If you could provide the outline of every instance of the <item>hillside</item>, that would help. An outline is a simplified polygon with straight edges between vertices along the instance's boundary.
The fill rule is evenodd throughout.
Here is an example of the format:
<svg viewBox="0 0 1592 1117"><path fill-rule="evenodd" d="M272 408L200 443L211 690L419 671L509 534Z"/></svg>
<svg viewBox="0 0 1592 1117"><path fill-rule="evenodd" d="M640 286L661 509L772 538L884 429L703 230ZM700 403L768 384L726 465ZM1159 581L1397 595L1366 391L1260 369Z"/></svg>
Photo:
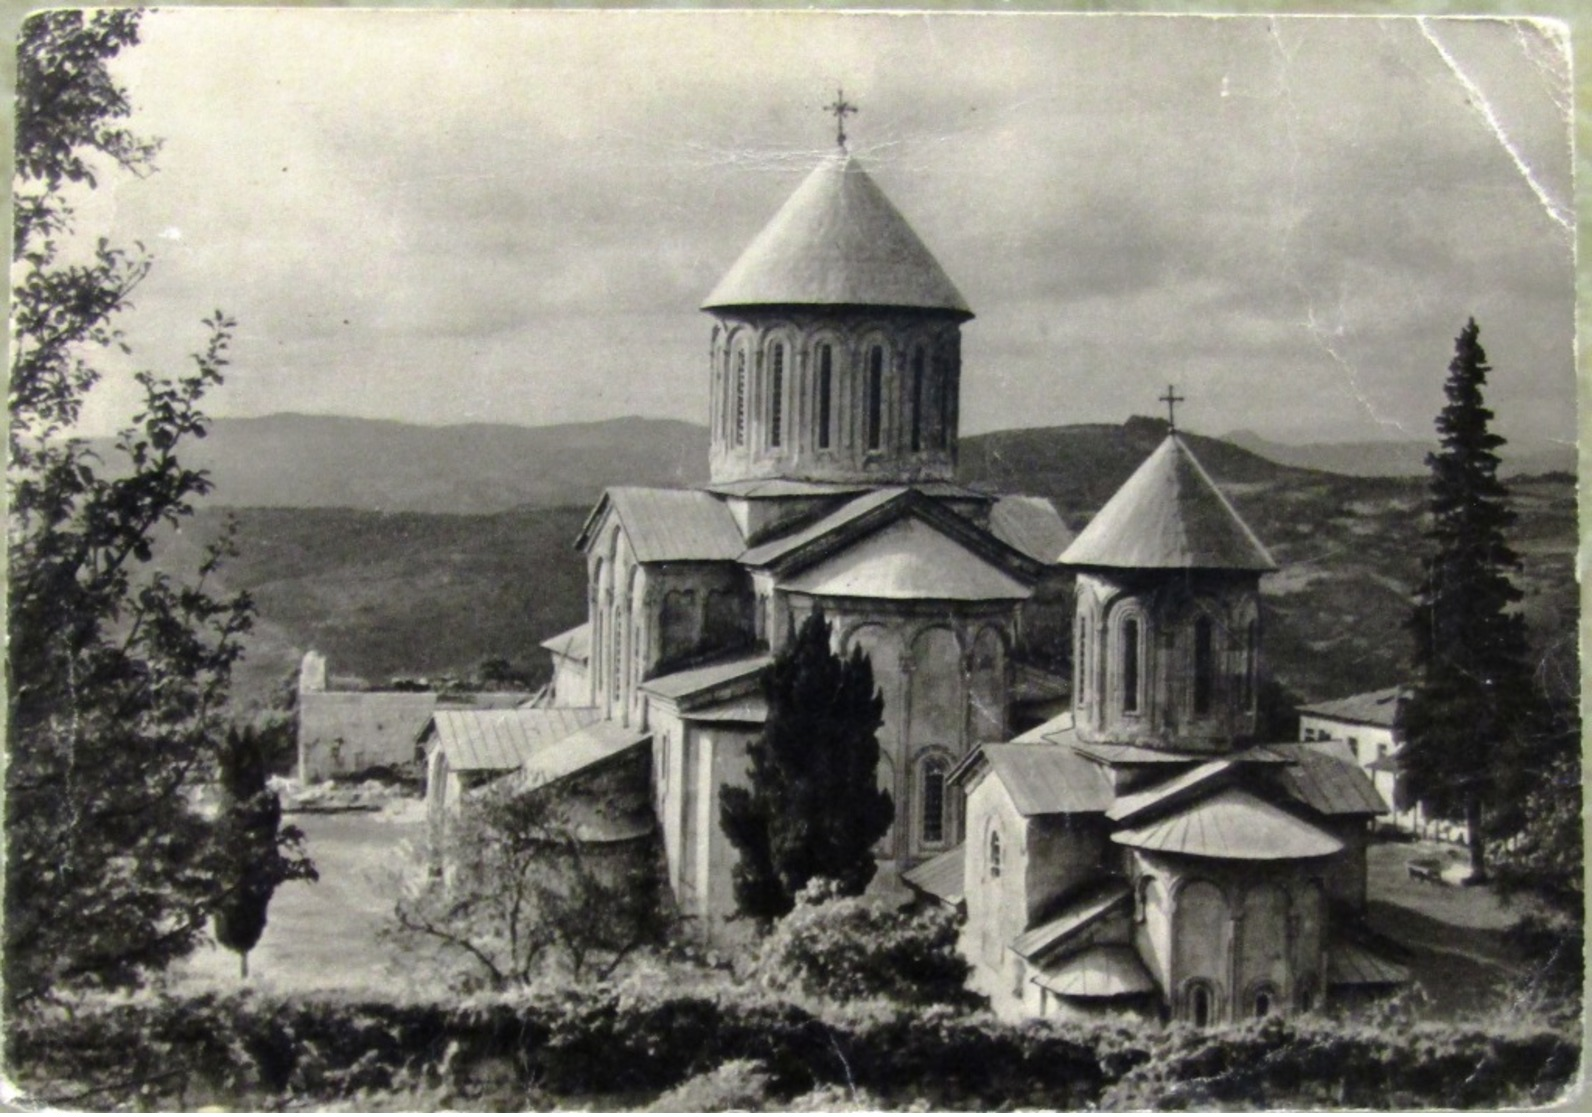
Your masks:
<svg viewBox="0 0 1592 1117"><path fill-rule="evenodd" d="M466 669L491 654L545 671L538 642L585 618L584 565L571 546L588 508L566 506L463 515L336 509L206 508L182 536L168 541L161 560L181 567L231 514L238 524L240 553L221 574L226 586L251 590L259 605L261 622L238 680L241 698L266 700L310 646L328 653L332 672L372 678ZM1280 681L1307 700L1386 685L1402 677L1409 642L1403 627L1423 545L1419 530L1423 483L1413 478L1358 478L1283 467L1219 440L1188 436L1198 455L1276 558L1281 570L1265 579L1268 667ZM1049 497L1074 527L1082 526L1164 435L1164 423L1140 418L1120 427L1097 426L1000 433L965 440L964 480ZM1575 686L1576 518L1574 483L1566 477L1516 480L1516 545L1524 555L1525 608L1548 674Z"/></svg>
<svg viewBox="0 0 1592 1117"><path fill-rule="evenodd" d="M706 430L685 422L631 417L600 422L533 427L493 424L434 426L341 417L280 414L258 418L213 420L206 438L191 445L184 464L209 470L216 487L208 503L236 507L354 508L394 512L491 513L529 505L545 507L590 504L608 486L622 484L671 486L697 484L707 478ZM97 440L95 447L113 465L117 458L108 440Z"/></svg>
<svg viewBox="0 0 1592 1117"><path fill-rule="evenodd" d="M1426 455L1437 448L1436 440L1364 441L1294 444L1271 441L1251 431L1241 430L1225 435L1226 441L1279 463L1355 476L1396 476L1419 477L1427 474ZM1556 443L1547 440L1515 439L1501 449L1500 475L1508 477L1556 472L1575 472L1578 452L1573 444Z"/></svg>

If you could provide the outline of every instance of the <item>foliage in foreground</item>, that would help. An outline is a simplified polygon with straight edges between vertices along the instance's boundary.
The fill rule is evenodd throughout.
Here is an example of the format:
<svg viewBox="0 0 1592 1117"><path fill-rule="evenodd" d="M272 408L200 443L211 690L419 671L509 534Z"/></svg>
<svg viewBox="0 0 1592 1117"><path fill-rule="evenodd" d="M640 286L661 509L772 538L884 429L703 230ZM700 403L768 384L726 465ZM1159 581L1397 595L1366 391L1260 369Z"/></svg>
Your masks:
<svg viewBox="0 0 1592 1117"><path fill-rule="evenodd" d="M830 878L846 895L862 894L877 869L873 849L895 819L891 795L877 786L882 699L875 689L871 663L859 646L846 658L831 650L831 625L815 609L774 659L760 682L769 711L761 734L748 748L748 786L725 784L721 790L720 826L740 856L732 874L738 913L765 922L791 911L797 893L813 878Z"/></svg>
<svg viewBox="0 0 1592 1117"><path fill-rule="evenodd" d="M19 41L8 448L9 696L6 787L5 1005L10 1012L85 990L132 989L198 945L224 884L224 861L209 821L194 806L194 793L211 775L225 719L229 681L254 615L249 596L216 597L206 583L230 547L228 537L208 548L195 575L185 580L151 568L153 537L187 522L211 481L181 463L180 451L207 432L201 401L222 380L234 324L219 311L205 322L210 337L182 376L135 372L142 408L115 441L113 467L71 436L108 355L129 352L116 321L151 266L141 250L127 252L78 232L71 203L108 171L147 173L155 147L121 126L131 108L107 64L138 41L138 11L40 12L25 21Z"/></svg>
<svg viewBox="0 0 1592 1117"><path fill-rule="evenodd" d="M1398 1018L1346 1023L1322 1017L1274 1018L1228 1029L1158 1031L1104 1024L1000 1023L986 1015L878 1004L815 1012L755 991L631 994L609 987L573 988L460 1003L377 1003L250 996L143 999L18 1022L9 1040L8 1065L37 1101L90 1107L189 1108L196 1105L380 1107L395 1095L460 1108L600 1101L604 1107L643 1107L702 1074L690 1095L749 1102L749 1091L764 1090L769 1108L812 1097L872 1099L879 1107L1117 1109L1188 1107L1512 1108L1551 1102L1574 1078L1580 1054L1576 1037L1530 1023L1436 1024Z"/></svg>
<svg viewBox="0 0 1592 1117"><path fill-rule="evenodd" d="M959 917L942 908L904 909L841 894L833 882L818 879L797 894L795 906L761 942L756 969L759 980L767 987L840 1002L883 997L906 1003L969 1005L977 1000L964 988L971 968L957 948Z"/></svg>

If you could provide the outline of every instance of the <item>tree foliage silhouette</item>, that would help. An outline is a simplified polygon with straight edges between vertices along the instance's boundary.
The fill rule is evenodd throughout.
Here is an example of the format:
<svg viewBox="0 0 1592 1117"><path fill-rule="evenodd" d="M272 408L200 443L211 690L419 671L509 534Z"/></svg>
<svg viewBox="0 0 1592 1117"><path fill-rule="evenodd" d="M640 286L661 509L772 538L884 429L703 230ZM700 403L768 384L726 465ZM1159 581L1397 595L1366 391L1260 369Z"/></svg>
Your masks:
<svg viewBox="0 0 1592 1117"><path fill-rule="evenodd" d="M114 462L103 461L72 434L88 392L101 382L103 357L130 352L116 321L150 267L142 249L127 252L76 230L71 202L107 172L148 173L156 147L120 126L131 110L107 63L138 41L139 11L61 11L33 14L21 28L18 56L10 381L8 739L6 838L5 1002L11 1010L92 988L130 988L198 944L221 889L221 863L211 822L193 807L193 789L211 776L226 711L227 686L254 613L248 596L217 597L206 583L230 548L229 536L208 549L194 577L178 580L152 562L159 533L179 526L211 484L204 474L182 466L177 450L207 428L200 401L221 380L234 323L218 312L205 321L210 335L182 376L133 373L143 405L115 442Z"/></svg>
<svg viewBox="0 0 1592 1117"><path fill-rule="evenodd" d="M1488 429L1494 414L1484 406L1483 391L1489 369L1473 318L1458 337L1445 388L1448 402L1435 420L1441 448L1426 459L1431 472L1428 502L1430 555L1424 561L1411 622L1416 680L1404 717L1407 744L1403 756L1411 794L1439 814L1467 821L1473 876L1485 876L1487 808L1505 808L1523 793L1534 714L1523 617L1509 608L1523 596L1509 577L1521 564L1505 537L1514 520L1506 488L1497 476L1502 439Z"/></svg>
<svg viewBox="0 0 1592 1117"><path fill-rule="evenodd" d="M765 922L790 912L796 895L814 878L832 879L843 894L860 895L875 874L872 848L889 829L895 815L891 795L876 786L880 751L876 735L882 720L883 701L875 690L871 663L859 647L844 659L830 650L831 626L816 609L772 662L761 683L769 714L761 735L749 747L749 783L744 787L725 784L721 791L721 828L741 856L732 876L738 912Z"/></svg>

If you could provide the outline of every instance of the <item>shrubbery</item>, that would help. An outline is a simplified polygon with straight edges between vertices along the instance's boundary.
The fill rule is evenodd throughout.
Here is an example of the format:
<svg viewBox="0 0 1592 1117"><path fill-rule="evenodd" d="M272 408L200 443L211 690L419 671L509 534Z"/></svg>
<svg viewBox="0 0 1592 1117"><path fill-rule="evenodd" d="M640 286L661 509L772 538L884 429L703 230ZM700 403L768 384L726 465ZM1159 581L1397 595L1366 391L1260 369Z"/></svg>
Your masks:
<svg viewBox="0 0 1592 1117"><path fill-rule="evenodd" d="M841 893L833 881L814 880L797 895L794 909L777 923L761 945L756 970L765 986L838 1001L885 997L907 1003L974 1004L978 1000L964 989L970 968L956 948L960 918L940 908L905 911Z"/></svg>
<svg viewBox="0 0 1592 1117"><path fill-rule="evenodd" d="M549 1106L596 1098L606 1107L645 1107L676 1087L697 1106L717 1100L749 1109L756 1090L773 1109L863 1102L873 1107L1112 1109L1191 1107L1518 1107L1545 1103L1567 1087L1576 1071L1580 1047L1569 1035L1543 1027L1273 1019L1232 1029L1148 1031L1115 1025L1005 1023L940 1007L864 1006L813 1011L745 988L708 995L629 994L604 986L452 1002L375 1003L252 996L165 998L81 1006L77 1012L14 1022L6 1059L13 1078L38 1101L83 1108L296 1107L386 1108L395 1096L462 1108Z"/></svg>

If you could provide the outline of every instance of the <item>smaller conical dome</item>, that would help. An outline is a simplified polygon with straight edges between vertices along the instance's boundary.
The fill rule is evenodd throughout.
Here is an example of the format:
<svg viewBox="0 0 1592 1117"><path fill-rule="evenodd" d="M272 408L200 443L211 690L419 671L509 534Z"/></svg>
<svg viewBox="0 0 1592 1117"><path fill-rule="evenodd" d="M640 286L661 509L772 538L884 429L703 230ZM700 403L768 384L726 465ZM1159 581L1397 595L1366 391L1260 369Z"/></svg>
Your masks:
<svg viewBox="0 0 1592 1117"><path fill-rule="evenodd" d="M852 305L903 307L952 311L971 318L967 303L916 233L854 157L842 155L827 158L814 170L752 242L704 302L703 309L759 305Z"/></svg>
<svg viewBox="0 0 1592 1117"><path fill-rule="evenodd" d="M1268 552L1230 504L1182 440L1172 433L1120 488L1058 560L1068 565L1144 569L1221 569L1265 572L1277 569Z"/></svg>

